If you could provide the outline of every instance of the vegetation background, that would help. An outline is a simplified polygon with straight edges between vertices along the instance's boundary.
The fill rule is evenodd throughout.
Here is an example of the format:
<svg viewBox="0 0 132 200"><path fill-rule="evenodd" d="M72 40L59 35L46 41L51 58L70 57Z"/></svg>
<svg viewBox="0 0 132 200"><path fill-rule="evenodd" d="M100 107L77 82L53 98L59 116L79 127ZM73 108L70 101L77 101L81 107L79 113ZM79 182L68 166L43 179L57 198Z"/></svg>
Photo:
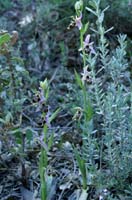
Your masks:
<svg viewBox="0 0 132 200"><path fill-rule="evenodd" d="M0 105L0 200L16 200L20 199L27 200L39 199L46 200L72 200L76 199L81 200L89 199L100 200L132 200L132 101L132 0L101 0L100 5L100 9L102 10L109 6L108 10L105 13L103 24L105 30L114 27L110 32L106 33L104 45L104 54L100 53L98 58L87 57L87 64L92 67L88 70L88 76L86 88L88 111L88 120L85 119L86 111L83 107L83 98L84 92L81 78L84 74L83 67L83 57L78 50L80 47L80 37L78 28L74 25L70 24L72 20L72 16L76 17L76 12L74 6L77 0L23 0L19 1L15 0L0 0ZM91 2L99 2L97 1L84 0L82 24L89 22L89 27L87 33L91 35L96 51L102 52L98 29L97 37L93 31L98 24L97 17L84 7L95 9ZM100 66L107 67L100 71Z"/></svg>

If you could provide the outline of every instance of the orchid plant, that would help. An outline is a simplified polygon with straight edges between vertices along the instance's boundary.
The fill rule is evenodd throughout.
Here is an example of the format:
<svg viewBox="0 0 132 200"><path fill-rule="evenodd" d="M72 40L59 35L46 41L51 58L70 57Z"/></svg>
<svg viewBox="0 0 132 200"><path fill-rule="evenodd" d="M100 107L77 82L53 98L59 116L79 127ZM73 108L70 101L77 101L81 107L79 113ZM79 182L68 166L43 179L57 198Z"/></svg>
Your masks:
<svg viewBox="0 0 132 200"><path fill-rule="evenodd" d="M41 135L39 139L39 142L41 146L40 158L39 163L39 168L41 187L41 200L45 200L49 199L50 193L50 188L52 184L53 177L48 175L47 173L48 165L48 153L51 148L52 147L54 134L53 133L49 135L49 130L51 127L51 123L56 117L60 109L57 109L55 112L51 113L49 107L48 103L49 93L49 84L47 79L44 79L46 80L40 82L39 92L40 96L40 100L39 100L37 109L41 111L42 110L42 106L45 105L48 109L44 112L42 112L42 116L44 119L43 130Z"/></svg>
<svg viewBox="0 0 132 200"><path fill-rule="evenodd" d="M80 120L77 120L82 131L83 144L83 146L85 142L85 138L87 134L88 131L89 133L92 125L93 111L90 100L87 90L87 85L86 83L89 78L90 80L89 68L90 67L86 64L88 55L89 56L96 56L96 52L93 46L94 43L91 41L91 37L90 34L86 34L87 32L89 23L83 24L82 20L83 16L83 1L81 0L79 1L77 1L75 5L76 15L74 19L74 23L75 25L78 29L80 33L80 46L79 51L82 57L83 61L83 71L81 74L82 78L75 70L75 75L77 83L79 86L80 87L83 101L83 103L82 107L76 107L77 112L75 114L73 118L75 121L75 119L79 112L80 110L80 116L77 118ZM81 194L80 196L80 200L83 199L87 199L88 194L87 193L87 169L85 160L82 155L81 157L77 150L75 150L75 156L78 163L79 168L82 176L82 185L83 189Z"/></svg>

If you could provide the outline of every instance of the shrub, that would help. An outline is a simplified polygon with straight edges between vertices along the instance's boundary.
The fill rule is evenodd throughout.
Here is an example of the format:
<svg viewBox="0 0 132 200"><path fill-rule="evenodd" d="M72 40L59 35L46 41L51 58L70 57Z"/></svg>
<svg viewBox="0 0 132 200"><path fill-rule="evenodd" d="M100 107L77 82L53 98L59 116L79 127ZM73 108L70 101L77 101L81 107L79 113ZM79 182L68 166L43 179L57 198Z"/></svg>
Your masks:
<svg viewBox="0 0 132 200"><path fill-rule="evenodd" d="M116 48L112 50L110 49L105 35L111 30L111 28L106 30L103 25L105 12L108 8L101 11L100 6L100 0L92 0L86 9L96 17L96 28L92 29L97 38L96 47L91 41L90 34L86 35L88 24L83 24L82 21L83 14L81 6L76 7L75 25L80 29L80 49L84 64L83 68L82 79L76 73L76 80L82 92L80 98L81 102L79 108L81 112L81 117L77 119L83 138L83 144L81 153L84 157L77 159L78 163L85 162L88 170L87 177L87 184L89 188L94 186L96 190L96 195L99 195L98 192L103 195L103 190L105 189L109 191L108 198L112 198L111 196L113 188L117 198L122 195L125 199L127 195L125 191L130 185L132 169L130 164L132 161L131 155L132 139L131 135L132 133L132 126L131 122L132 116L131 85L128 60L126 58L126 35L119 35L117 38L118 44ZM86 113L91 113L91 106L91 101L94 112L87 121ZM79 163L79 167L81 171L82 166ZM86 84L89 79L91 84ZM77 5L83 1L80 0ZM117 191L120 190L121 194Z"/></svg>

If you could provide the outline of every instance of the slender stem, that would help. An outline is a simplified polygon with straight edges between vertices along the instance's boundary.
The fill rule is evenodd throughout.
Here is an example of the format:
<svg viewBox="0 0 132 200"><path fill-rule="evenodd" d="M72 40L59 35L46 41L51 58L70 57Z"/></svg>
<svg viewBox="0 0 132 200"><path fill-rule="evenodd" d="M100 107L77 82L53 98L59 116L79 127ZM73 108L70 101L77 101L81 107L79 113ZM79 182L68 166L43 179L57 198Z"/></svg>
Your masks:
<svg viewBox="0 0 132 200"><path fill-rule="evenodd" d="M80 30L80 39L81 47L83 55L83 67L87 66L86 65L86 54L85 53L83 39L84 39L83 35L84 35L82 32L82 30Z"/></svg>
<svg viewBox="0 0 132 200"><path fill-rule="evenodd" d="M81 29L80 31L80 39L81 47L83 55L83 68L87 67L86 66L86 56L84 46L84 42L83 44L84 36L83 38L84 35ZM85 112L87 107L87 97L85 85L84 84L83 91L83 96L84 106L84 110ZM84 117L85 117L84 121L85 119L85 123L87 118L86 115L86 111L85 113Z"/></svg>

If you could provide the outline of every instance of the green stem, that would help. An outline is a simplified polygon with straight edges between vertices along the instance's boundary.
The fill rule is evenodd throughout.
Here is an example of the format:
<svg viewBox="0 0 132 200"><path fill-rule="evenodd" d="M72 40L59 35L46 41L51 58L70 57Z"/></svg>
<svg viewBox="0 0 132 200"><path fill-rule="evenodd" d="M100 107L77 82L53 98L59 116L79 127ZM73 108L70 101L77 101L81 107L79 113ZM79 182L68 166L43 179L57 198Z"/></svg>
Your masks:
<svg viewBox="0 0 132 200"><path fill-rule="evenodd" d="M47 186L45 178L45 171L46 167L44 166L46 166L45 161L45 157L43 148L41 148L41 152L39 166L40 179L41 183L41 200L46 200L47 198Z"/></svg>
<svg viewBox="0 0 132 200"><path fill-rule="evenodd" d="M83 91L83 95L84 107L83 105L84 109L84 115L85 119L84 119L86 123L87 119L86 113L87 107L87 95L85 86L84 85Z"/></svg>
<svg viewBox="0 0 132 200"><path fill-rule="evenodd" d="M84 35L81 29L80 31L80 40L81 46L83 57L83 67L87 66L86 65L86 56L84 48L84 43L83 45L84 36L83 38Z"/></svg>
<svg viewBox="0 0 132 200"><path fill-rule="evenodd" d="M81 29L80 31L80 40L81 46L83 57L83 68L85 68L86 64L86 56L84 48L84 42L83 44L84 36L83 38L84 35ZM85 112L87 107L87 97L86 99L87 96L85 86L84 84L83 91L83 96L84 106L84 110ZM86 121L86 112L85 113L84 118L85 116L85 123Z"/></svg>

